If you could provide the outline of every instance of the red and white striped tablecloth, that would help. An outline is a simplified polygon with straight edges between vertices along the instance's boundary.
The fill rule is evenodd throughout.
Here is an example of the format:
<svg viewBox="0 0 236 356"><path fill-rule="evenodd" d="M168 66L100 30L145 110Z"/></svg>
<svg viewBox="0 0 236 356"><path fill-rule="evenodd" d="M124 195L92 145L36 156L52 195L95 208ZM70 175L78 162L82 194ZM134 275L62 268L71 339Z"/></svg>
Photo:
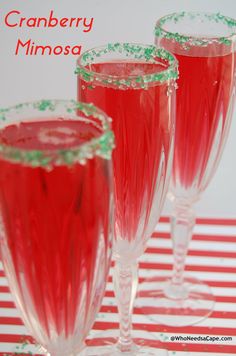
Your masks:
<svg viewBox="0 0 236 356"><path fill-rule="evenodd" d="M156 324L135 309L133 318L134 332L139 334L143 331L150 331L154 338L159 337L164 343L169 352L169 356L183 356L187 355L200 356L209 356L215 355L224 356L236 354L236 219L214 219L198 218L187 259L187 274L199 278L209 284L215 296L216 301L214 310L210 317L193 326L183 327L170 327ZM33 345L32 341L23 325L18 312L15 307L0 264L0 355L15 355L40 354L38 347ZM171 242L169 232L169 223L167 218L162 218L149 242L147 251L140 261L139 275L141 279L150 276L154 276L157 271L163 275L169 274L172 267L172 257ZM92 333L95 337L103 330L118 327L118 319L111 278L110 276L107 286L106 293L101 310L96 320ZM187 336L185 335L202 336L212 336L225 337L228 341L211 342L171 341L171 336Z"/></svg>

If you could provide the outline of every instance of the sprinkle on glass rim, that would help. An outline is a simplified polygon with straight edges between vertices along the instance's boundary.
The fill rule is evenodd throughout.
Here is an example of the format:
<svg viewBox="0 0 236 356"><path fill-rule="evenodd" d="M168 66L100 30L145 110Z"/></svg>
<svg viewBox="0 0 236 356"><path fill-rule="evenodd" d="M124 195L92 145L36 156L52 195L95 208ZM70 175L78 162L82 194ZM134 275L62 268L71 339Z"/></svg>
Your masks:
<svg viewBox="0 0 236 356"><path fill-rule="evenodd" d="M190 12L184 12L174 13L170 14L163 17L158 20L155 27L155 33L156 37L171 39L183 45L186 44L189 46L206 46L212 43L219 43L227 45L231 45L233 40L236 35L236 20L232 18L223 15L219 13ZM164 26L171 22L176 24L185 18L192 20L197 19L206 20L215 23L225 25L229 33L225 36L211 36L213 37L204 36L186 35L182 33L168 31Z"/></svg>
<svg viewBox="0 0 236 356"><path fill-rule="evenodd" d="M158 83L168 82L178 78L178 63L175 57L168 51L162 48L157 48L156 46L131 43L110 43L105 46L92 49L85 52L78 58L75 74L79 75L84 81L93 83L95 85L101 83L106 86L117 87L120 89L135 88L144 88L153 83L157 84ZM89 69L88 66L92 64L96 64L101 57L111 53L121 54L128 58L132 58L134 60L141 60L147 63L153 63L151 64L159 63L158 59L165 62L168 67L150 74L138 75L129 75L119 76L99 73Z"/></svg>
<svg viewBox="0 0 236 356"><path fill-rule="evenodd" d="M80 120L86 122L91 122L101 130L101 135L82 144L63 149L50 149L44 150L24 149L0 143L0 156L9 161L26 165L33 167L44 167L50 169L56 165L71 165L76 163L85 164L88 159L98 156L107 159L111 159L112 151L114 147L114 135L110 128L111 119L103 112L91 104L87 104L71 100L41 100L39 101L20 104L6 109L0 109L0 128L3 128L10 124L27 121L27 119L37 118L56 117L63 117L72 120Z"/></svg>

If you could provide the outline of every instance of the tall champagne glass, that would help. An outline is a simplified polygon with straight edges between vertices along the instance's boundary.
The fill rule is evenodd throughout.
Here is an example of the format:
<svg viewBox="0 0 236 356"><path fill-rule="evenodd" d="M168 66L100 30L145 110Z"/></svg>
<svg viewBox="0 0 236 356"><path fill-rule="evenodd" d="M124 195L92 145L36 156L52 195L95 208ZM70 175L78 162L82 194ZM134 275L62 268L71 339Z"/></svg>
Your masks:
<svg viewBox="0 0 236 356"><path fill-rule="evenodd" d="M173 171L171 189L171 198L173 202L173 212L171 218L171 231L174 254L174 264L172 277L168 279L153 279L153 284L150 302L153 307L152 317L166 324L179 326L193 324L208 316L213 309L214 299L208 286L204 283L194 278L184 277L185 261L195 222L194 203L198 201L210 182L218 166L229 132L235 98L236 56L236 20L218 14L181 12L168 15L157 21L156 28L156 44L165 48L173 53L179 61L179 74L177 97L176 136Z"/></svg>
<svg viewBox="0 0 236 356"><path fill-rule="evenodd" d="M1 228L0 241L3 264L11 290L26 326L38 343L53 356L65 356L74 355L83 349L85 339L93 323L103 296L110 262L111 242L110 226L112 195L111 152L113 145L113 135L110 130L108 117L94 106L70 101L53 101L46 100L14 106L0 111L0 218Z"/></svg>
<svg viewBox="0 0 236 356"><path fill-rule="evenodd" d="M145 340L135 339L135 344L131 337L132 324L131 320L134 300L138 283L138 265L137 260L143 253L146 247L147 241L155 227L165 198L168 185L172 161L175 105L175 80L177 76L177 62L171 54L163 49L156 49L155 46L124 43L115 43L87 51L79 58L77 67L78 81L78 98L86 102L92 102L107 112L112 118L112 126L116 139L116 148L113 156L115 203L115 238L113 252L115 263L113 280L120 321L120 330L117 334L118 339L112 339L115 333L104 331L104 336L114 343L113 347L102 350L97 354L116 355L122 354L133 355L162 355L166 354L157 341L156 348L145 347ZM140 349L137 344L143 344Z"/></svg>

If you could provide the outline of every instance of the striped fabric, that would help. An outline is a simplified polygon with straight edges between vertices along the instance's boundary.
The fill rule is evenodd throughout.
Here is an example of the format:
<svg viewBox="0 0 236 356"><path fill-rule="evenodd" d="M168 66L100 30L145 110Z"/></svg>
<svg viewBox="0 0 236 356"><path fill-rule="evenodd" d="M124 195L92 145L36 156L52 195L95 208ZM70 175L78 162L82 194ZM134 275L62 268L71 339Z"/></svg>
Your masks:
<svg viewBox="0 0 236 356"><path fill-rule="evenodd" d="M151 346L155 347L155 341L158 336L169 351L169 356L209 356L215 355L224 356L236 354L236 219L209 219L201 218L197 221L187 260L187 274L201 279L210 285L215 296L216 301L214 310L210 317L196 325L188 327L169 327L156 324L141 313L139 309L135 308L133 317L134 337L141 337L145 331L150 332L148 338ZM0 267L0 355L18 355L29 354L37 355L41 354L40 349L33 342L32 338L28 336L27 331L23 325L14 304L1 265ZM172 266L172 253L168 218L162 218L149 242L147 250L140 260L139 276L141 281L146 277L155 276L157 273L164 276L170 273ZM118 325L118 318L111 277L109 277L106 293L101 310L97 318L91 335L99 342L100 332L107 329L115 329ZM172 341L173 336L203 336L208 336L209 341ZM212 337L219 337L219 341L213 341Z"/></svg>

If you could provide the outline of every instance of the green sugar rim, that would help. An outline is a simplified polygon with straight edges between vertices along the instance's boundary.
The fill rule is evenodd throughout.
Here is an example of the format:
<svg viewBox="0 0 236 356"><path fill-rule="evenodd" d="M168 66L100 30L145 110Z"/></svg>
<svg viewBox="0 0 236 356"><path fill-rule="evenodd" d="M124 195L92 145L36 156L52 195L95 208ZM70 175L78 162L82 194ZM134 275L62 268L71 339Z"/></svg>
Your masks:
<svg viewBox="0 0 236 356"><path fill-rule="evenodd" d="M92 83L91 88L92 90L93 85L101 84L109 87L113 87L121 89L136 88L145 88L152 83L163 83L178 79L178 64L176 58L171 53L164 49L151 45L146 45L130 43L110 43L105 46L89 50L83 53L79 58L77 62L77 67L74 74L76 74L85 81ZM145 75L138 75L116 76L95 72L86 67L96 62L96 58L100 60L102 56L110 53L114 53L123 54L127 57L137 60L142 60L149 63L157 63L158 58L167 62L169 68L166 68L162 71Z"/></svg>
<svg viewBox="0 0 236 356"><path fill-rule="evenodd" d="M155 27L155 33L156 37L165 38L170 39L183 45L183 47L187 44L187 48L193 46L200 46L204 47L212 43L218 43L228 45L232 45L233 38L236 34L236 22L233 18L227 17L219 13L214 13L192 12L184 12L175 13L165 16L159 19ZM176 32L175 33L164 29L163 26L167 23L171 21L177 23L183 19L185 16L192 20L196 18L203 18L216 23L220 23L225 24L228 28L233 30L229 36L221 37L217 37L189 36Z"/></svg>
<svg viewBox="0 0 236 356"><path fill-rule="evenodd" d="M111 119L103 112L91 104L87 104L70 100L42 100L40 101L25 103L16 105L16 106L4 109L0 109L0 121L4 121L7 123L8 118L16 118L15 123L18 121L21 114L21 122L27 121L27 118L23 120L24 110L31 110L33 114L31 118L27 111L27 117L32 119L36 114L34 113L46 113L51 116L53 112L57 111L57 115L63 117L71 119L83 119L83 121L88 122L93 118L96 119L96 124L101 124L102 135L80 145L64 149L36 150L18 148L0 143L0 156L12 162L19 163L33 167L41 167L50 168L56 165L71 165L76 163L85 164L87 160L97 156L107 159L111 159L112 151L114 147L114 135L110 128ZM78 111L80 111L85 117L79 115ZM59 109L63 107L63 111ZM13 122L8 123L12 124Z"/></svg>

